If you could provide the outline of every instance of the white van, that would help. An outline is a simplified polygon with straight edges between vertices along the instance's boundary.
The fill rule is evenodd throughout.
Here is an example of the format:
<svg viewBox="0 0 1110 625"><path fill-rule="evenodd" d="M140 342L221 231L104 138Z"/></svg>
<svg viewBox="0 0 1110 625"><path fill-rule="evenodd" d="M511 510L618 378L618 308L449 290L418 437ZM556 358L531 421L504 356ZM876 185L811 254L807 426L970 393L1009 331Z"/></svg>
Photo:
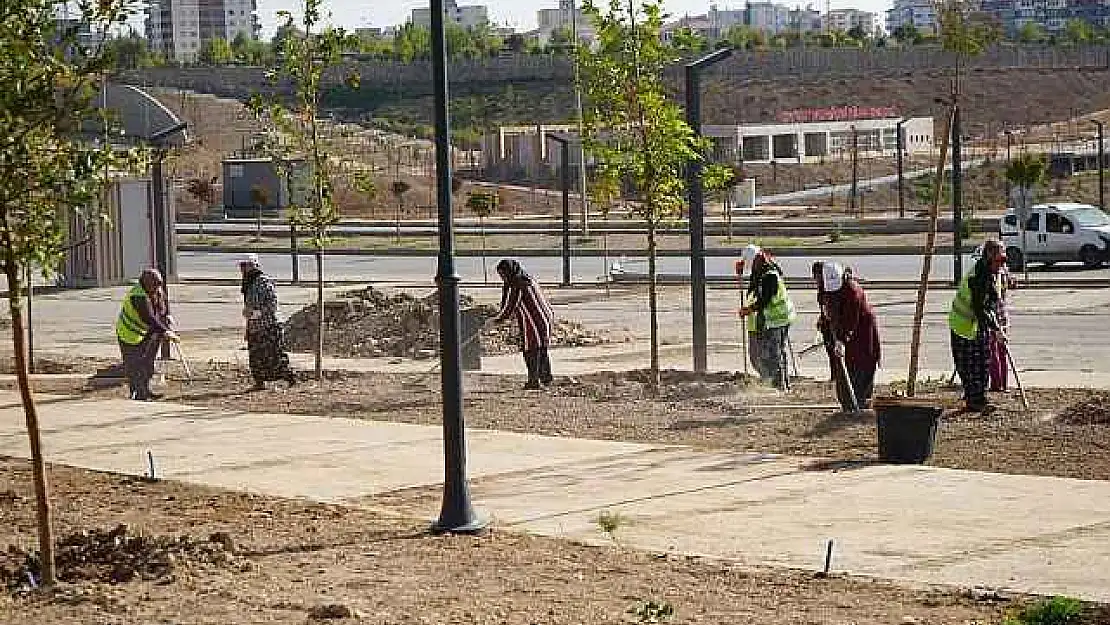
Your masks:
<svg viewBox="0 0 1110 625"><path fill-rule="evenodd" d="M1110 217L1096 206L1074 203L1056 203L1033 205L1026 227L1026 251L1029 262L1039 262L1049 265L1059 262L1080 261L1088 268L1097 268L1110 261ZM1000 224L1001 240L1006 249L1008 264L1013 272L1022 268L1022 239L1014 209L1009 209Z"/></svg>

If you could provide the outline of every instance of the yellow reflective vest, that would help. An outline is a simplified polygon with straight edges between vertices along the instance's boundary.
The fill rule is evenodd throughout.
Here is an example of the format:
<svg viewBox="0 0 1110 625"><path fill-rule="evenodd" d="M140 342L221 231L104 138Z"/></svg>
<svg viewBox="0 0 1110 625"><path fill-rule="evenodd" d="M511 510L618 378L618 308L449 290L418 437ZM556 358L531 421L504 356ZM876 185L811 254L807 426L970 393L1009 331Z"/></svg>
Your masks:
<svg viewBox="0 0 1110 625"><path fill-rule="evenodd" d="M123 301L116 323L116 330L117 338L122 342L129 345L138 345L146 335L149 329L148 325L142 319L132 302L133 296L140 296L144 298L149 297L141 285L134 285L127 293Z"/></svg>
<svg viewBox="0 0 1110 625"><path fill-rule="evenodd" d="M785 280L781 273L771 268L778 277L778 289L772 300L762 311L764 322L762 329L770 329L790 326L796 318L796 313L794 305L788 295L785 284ZM756 333L760 331L758 324L759 313L747 316L747 328L749 333Z"/></svg>
<svg viewBox="0 0 1110 625"><path fill-rule="evenodd" d="M979 325L979 320L973 308L970 281L975 275L979 267L978 263L962 280L956 295L952 302L948 317L948 323L952 332L967 340L974 340L978 337Z"/></svg>

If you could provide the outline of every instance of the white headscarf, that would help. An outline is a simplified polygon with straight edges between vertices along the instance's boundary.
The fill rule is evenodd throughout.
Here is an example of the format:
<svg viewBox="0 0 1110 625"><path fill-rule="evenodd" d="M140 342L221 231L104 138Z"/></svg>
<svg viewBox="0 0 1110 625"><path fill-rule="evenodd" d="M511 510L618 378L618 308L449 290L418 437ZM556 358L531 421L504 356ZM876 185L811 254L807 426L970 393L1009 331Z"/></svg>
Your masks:
<svg viewBox="0 0 1110 625"><path fill-rule="evenodd" d="M841 264L834 262L825 262L823 265L823 287L826 292L837 292L843 287L844 269Z"/></svg>
<svg viewBox="0 0 1110 625"><path fill-rule="evenodd" d="M750 266L756 256L761 252L761 248L759 246L752 244L748 244L744 249L742 253L742 259L746 266Z"/></svg>
<svg viewBox="0 0 1110 625"><path fill-rule="evenodd" d="M261 268L260 260L257 254L253 253L248 253L242 257L239 263L241 265L247 265L256 268Z"/></svg>

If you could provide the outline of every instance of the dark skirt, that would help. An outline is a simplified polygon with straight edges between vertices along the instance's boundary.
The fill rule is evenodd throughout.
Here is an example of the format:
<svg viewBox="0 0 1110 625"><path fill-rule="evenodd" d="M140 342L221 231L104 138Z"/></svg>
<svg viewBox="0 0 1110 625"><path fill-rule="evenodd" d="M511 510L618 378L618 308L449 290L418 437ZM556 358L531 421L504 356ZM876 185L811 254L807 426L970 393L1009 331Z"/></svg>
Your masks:
<svg viewBox="0 0 1110 625"><path fill-rule="evenodd" d="M125 375L128 381L129 389L129 396L133 399L148 399L151 395L150 383L155 371L155 363L161 343L160 338L149 332L137 345L131 345L119 340L119 345L123 362Z"/></svg>
<svg viewBox="0 0 1110 625"><path fill-rule="evenodd" d="M250 370L254 380L259 383L268 381L287 380L293 377L288 356L284 350L283 329L280 324L273 324L248 329L247 338Z"/></svg>

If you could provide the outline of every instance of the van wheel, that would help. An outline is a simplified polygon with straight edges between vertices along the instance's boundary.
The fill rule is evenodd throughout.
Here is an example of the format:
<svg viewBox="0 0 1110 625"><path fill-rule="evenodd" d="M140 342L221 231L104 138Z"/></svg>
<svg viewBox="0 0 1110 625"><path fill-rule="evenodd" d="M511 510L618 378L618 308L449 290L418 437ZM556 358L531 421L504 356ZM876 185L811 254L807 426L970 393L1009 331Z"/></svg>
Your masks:
<svg viewBox="0 0 1110 625"><path fill-rule="evenodd" d="M1006 250L1007 262L1007 266L1011 272L1018 272L1022 270L1023 264L1023 257L1020 248L1012 247Z"/></svg>
<svg viewBox="0 0 1110 625"><path fill-rule="evenodd" d="M1095 269L1100 268L1103 262L1099 251L1094 245L1084 245L1080 251L1079 257L1086 269Z"/></svg>

